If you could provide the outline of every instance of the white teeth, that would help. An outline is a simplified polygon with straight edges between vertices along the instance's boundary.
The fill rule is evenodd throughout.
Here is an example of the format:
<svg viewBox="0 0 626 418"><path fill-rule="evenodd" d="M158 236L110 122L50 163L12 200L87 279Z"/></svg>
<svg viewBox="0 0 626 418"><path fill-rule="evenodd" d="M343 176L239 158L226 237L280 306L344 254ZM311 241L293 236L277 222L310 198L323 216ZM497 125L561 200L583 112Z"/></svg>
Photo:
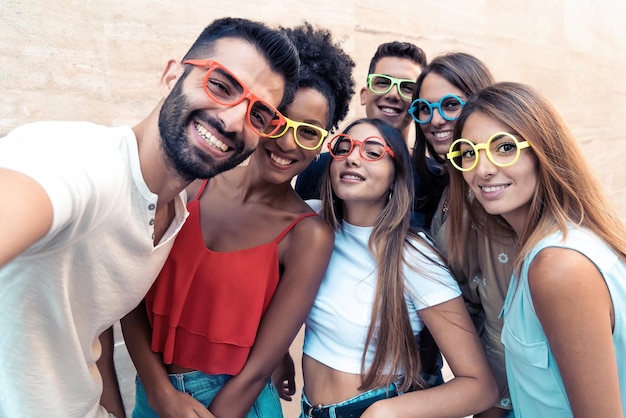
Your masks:
<svg viewBox="0 0 626 418"><path fill-rule="evenodd" d="M196 129L201 136L205 141L208 144L224 152L228 151L228 146L224 143L216 138L207 131L204 127L197 123L194 124Z"/></svg>
<svg viewBox="0 0 626 418"><path fill-rule="evenodd" d="M451 133L451 131L446 131L442 132L435 132L434 135L437 138L444 138L448 137Z"/></svg>
<svg viewBox="0 0 626 418"><path fill-rule="evenodd" d="M383 113L395 115L399 114L400 112L396 109L391 108L387 107L381 107L380 109Z"/></svg>
<svg viewBox="0 0 626 418"><path fill-rule="evenodd" d="M363 181L364 179L358 176L354 175L344 175L340 177L343 179L354 180L359 181Z"/></svg>
<svg viewBox="0 0 626 418"><path fill-rule="evenodd" d="M291 164L294 161L279 157L272 153L270 153L270 157L272 160L273 161L280 165L286 166Z"/></svg>
<svg viewBox="0 0 626 418"><path fill-rule="evenodd" d="M502 186L481 186L481 190L488 193L497 191L505 189L508 186L504 185L500 185Z"/></svg>

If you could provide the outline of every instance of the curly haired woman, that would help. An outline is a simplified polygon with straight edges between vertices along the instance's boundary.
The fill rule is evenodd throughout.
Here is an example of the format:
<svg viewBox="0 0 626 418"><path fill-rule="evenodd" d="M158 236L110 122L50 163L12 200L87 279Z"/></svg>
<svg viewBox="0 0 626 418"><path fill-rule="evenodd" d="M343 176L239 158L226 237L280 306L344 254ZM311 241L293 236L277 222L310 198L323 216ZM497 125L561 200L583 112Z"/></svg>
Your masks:
<svg viewBox="0 0 626 418"><path fill-rule="evenodd" d="M270 377L306 318L327 266L333 245L333 232L292 189L290 180L306 167L318 153L326 136L347 114L350 100L354 92L352 74L354 63L332 39L330 32L306 24L293 29L282 29L299 50L301 63L299 83L294 99L282 112L286 121L275 137L261 139L247 166L240 166L189 189L189 216L160 275L141 306L123 321L126 342L138 372L135 417L283 417L280 402Z"/></svg>

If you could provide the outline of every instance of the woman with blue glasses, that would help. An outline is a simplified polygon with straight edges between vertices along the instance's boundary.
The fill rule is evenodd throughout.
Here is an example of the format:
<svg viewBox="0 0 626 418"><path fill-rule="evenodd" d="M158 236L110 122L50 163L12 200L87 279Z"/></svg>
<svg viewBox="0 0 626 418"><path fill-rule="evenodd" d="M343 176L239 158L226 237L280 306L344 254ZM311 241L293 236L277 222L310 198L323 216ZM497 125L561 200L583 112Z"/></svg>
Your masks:
<svg viewBox="0 0 626 418"><path fill-rule="evenodd" d="M466 257L465 237L473 233L460 219L468 215L471 219L473 228L483 230L490 239L513 232L518 240L513 274L502 312L504 323L502 338L506 351L506 370L516 418L548 417L553 418L585 417L622 418L626 409L626 229L603 191L603 185L593 174L577 141L551 104L533 88L517 83L497 83L470 99L457 123L455 134L463 137L452 144L449 154L451 182L450 186L449 259L461 263Z"/></svg>
<svg viewBox="0 0 626 418"><path fill-rule="evenodd" d="M427 227L434 215L444 189L449 181L445 168L445 156L453 140L453 131L456 121L467 99L489 85L493 84L493 79L488 69L480 60L466 53L451 53L436 57L424 69L417 80L409 112L416 123L416 138L412 156L414 164L423 187L429 191L423 201L415 202L418 209L427 214L429 218Z"/></svg>
<svg viewBox="0 0 626 418"><path fill-rule="evenodd" d="M448 171L445 164L446 156L453 141L456 122L466 103L472 96L493 83L493 79L485 64L473 56L465 53L449 53L434 58L418 77L410 111L416 123L416 139L412 156L415 168L426 192L422 201L416 202L416 210L427 214L430 232L440 250L445 254L448 246L446 237L449 202L447 196L449 180ZM504 349L500 341L502 322L499 315L506 293L511 272L511 260L515 244L513 236L504 234L496 239L488 240L479 230L465 243L467 258L453 266L469 310L477 328L499 387L499 399L494 407L476 416L482 418L502 418L511 408L504 363Z"/></svg>

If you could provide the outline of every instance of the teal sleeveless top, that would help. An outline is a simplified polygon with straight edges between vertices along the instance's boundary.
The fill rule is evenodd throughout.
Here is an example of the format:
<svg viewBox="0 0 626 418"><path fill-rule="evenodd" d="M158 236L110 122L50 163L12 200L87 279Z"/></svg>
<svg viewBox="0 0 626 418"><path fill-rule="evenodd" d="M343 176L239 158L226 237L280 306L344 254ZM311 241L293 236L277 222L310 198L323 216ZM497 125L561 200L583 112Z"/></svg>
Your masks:
<svg viewBox="0 0 626 418"><path fill-rule="evenodd" d="M622 408L626 410L626 265L610 247L594 234L587 230L570 225L565 241L561 232L554 233L541 240L524 259L519 279L513 275L501 314L504 318L504 325L501 338L505 348L505 353L507 376L514 411L517 418L529 418L548 417L552 418L573 417L559 369L545 334L535 312L528 282L528 273L531 262L542 249L549 247L569 248L581 253L591 260L602 274L611 295L615 317L613 337L618 369Z"/></svg>

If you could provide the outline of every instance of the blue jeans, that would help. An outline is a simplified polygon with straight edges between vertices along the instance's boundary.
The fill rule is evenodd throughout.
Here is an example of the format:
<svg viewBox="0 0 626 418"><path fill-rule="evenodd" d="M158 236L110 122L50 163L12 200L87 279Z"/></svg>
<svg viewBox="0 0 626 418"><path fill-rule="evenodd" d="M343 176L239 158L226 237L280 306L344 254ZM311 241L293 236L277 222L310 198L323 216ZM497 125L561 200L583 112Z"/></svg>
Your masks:
<svg viewBox="0 0 626 418"><path fill-rule="evenodd" d="M170 374L169 378L173 386L179 391L188 393L195 399L208 407L219 391L231 377L230 375L208 375L199 371L177 374ZM245 418L283 418L282 408L278 394L272 384L270 378L249 412ZM158 418L157 414L148 404L145 388L137 375L136 380L135 406L132 416L134 418Z"/></svg>
<svg viewBox="0 0 626 418"><path fill-rule="evenodd" d="M395 383L392 383L389 387L385 387L377 389L373 389L362 393L354 397L336 404L325 405L322 407L323 411L309 415L309 411L304 409L310 409L311 404L308 400L304 391L302 393L302 406L300 418L306 418L310 416L324 416L332 418L342 417L342 407L361 405L366 405L368 406L379 400L384 398L398 396L402 394L397 392L397 388ZM353 412L345 414L351 416L358 416Z"/></svg>

